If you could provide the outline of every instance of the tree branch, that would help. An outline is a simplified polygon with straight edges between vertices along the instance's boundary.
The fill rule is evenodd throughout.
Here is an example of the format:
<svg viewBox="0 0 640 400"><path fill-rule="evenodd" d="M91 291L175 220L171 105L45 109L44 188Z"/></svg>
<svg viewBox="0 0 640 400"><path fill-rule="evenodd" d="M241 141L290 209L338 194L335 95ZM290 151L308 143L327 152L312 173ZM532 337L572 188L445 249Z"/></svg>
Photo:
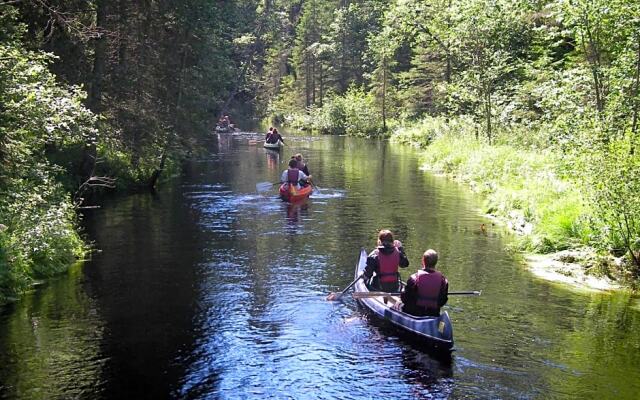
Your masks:
<svg viewBox="0 0 640 400"><path fill-rule="evenodd" d="M4 6L8 5L15 4L25 1L26 0L12 0L8 1L0 2L0 6Z"/></svg>

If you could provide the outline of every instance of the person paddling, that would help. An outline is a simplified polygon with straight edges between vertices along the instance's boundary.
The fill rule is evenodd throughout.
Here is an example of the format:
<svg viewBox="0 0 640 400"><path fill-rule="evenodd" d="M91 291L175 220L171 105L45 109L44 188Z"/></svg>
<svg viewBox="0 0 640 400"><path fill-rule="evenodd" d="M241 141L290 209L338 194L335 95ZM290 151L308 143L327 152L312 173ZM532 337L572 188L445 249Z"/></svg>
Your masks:
<svg viewBox="0 0 640 400"><path fill-rule="evenodd" d="M388 292L397 292L399 289L399 268L405 268L409 266L409 261L405 255L402 244L399 240L394 240L392 232L383 228L378 235L378 247L371 252L367 258L364 273L365 281L369 280L369 286L374 290L380 290Z"/></svg>
<svg viewBox="0 0 640 400"><path fill-rule="evenodd" d="M274 128L272 127L270 127L265 137L265 142L270 143L271 138L273 131Z"/></svg>
<svg viewBox="0 0 640 400"><path fill-rule="evenodd" d="M289 168L282 173L281 178L281 183L287 183L290 185L295 185L296 188L299 189L301 184L305 184L310 182L312 178L310 175L308 176L297 168L297 160L291 159L289 162Z"/></svg>
<svg viewBox="0 0 640 400"><path fill-rule="evenodd" d="M306 175L310 175L310 173L308 167L303 158L302 154L299 153L295 155L291 158L295 158L298 164L298 169L299 169L305 173Z"/></svg>
<svg viewBox="0 0 640 400"><path fill-rule="evenodd" d="M284 141L282 137L279 133L277 129L278 128L274 128L270 137L268 141L267 139L267 143L271 143L274 144L279 142L277 141L282 141L283 145L284 143Z"/></svg>
<svg viewBox="0 0 640 400"><path fill-rule="evenodd" d="M448 281L444 275L435 269L436 264L438 260L438 253L434 250L430 249L424 252L422 259L422 269L415 273L409 278L405 287L401 295L402 306L402 311L417 316L440 316L440 308L446 304L448 300Z"/></svg>

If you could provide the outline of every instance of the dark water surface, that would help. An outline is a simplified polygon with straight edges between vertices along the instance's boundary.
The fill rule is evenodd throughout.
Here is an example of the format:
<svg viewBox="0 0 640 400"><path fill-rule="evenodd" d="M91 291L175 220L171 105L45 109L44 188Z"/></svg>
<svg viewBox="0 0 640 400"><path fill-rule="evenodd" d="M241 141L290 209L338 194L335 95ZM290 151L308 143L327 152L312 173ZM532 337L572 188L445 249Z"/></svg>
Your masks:
<svg viewBox="0 0 640 400"><path fill-rule="evenodd" d="M140 194L106 200L103 208L85 215L86 232L100 250L91 260L42 286L18 302L0 309L0 398L12 399L265 398L275 399L590 398L640 399L640 312L628 295L580 293L535 279L506 247L511 238L492 225L487 235L481 233L480 200L452 182L420 172L418 154L406 147L342 137L290 137L281 156L249 141L259 136L225 134L211 144L211 156L190 164L184 174L155 194ZM456 350L450 359L436 359L386 325L370 320L348 295L343 302L326 302L325 295L346 286L351 280L361 245L371 249L379 228L390 227L404 244L412 264L403 274L404 279L418 268L420 254L429 247L440 252L440 269L449 277L451 290L483 290L480 298L451 297L447 309L453 321ZM303 205L292 207L276 199L276 190L257 194L256 182L276 182L291 153L302 151L321 191Z"/></svg>

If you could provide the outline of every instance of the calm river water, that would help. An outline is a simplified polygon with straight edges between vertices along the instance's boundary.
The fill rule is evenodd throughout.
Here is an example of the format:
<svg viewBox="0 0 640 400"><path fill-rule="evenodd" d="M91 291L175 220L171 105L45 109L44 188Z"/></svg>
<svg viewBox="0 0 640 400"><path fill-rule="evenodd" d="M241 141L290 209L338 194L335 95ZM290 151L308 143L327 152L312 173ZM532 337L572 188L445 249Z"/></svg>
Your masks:
<svg viewBox="0 0 640 400"><path fill-rule="evenodd" d="M103 207L84 215L86 233L98 250L91 260L44 284L14 304L0 309L0 399L137 399L141 398L230 399L427 399L640 398L640 312L628 295L581 293L534 278L508 248L511 238L480 215L481 200L454 183L419 171L420 158L411 148L345 137L289 137L281 156L254 143L261 135L226 134L211 143L210 156L189 164L183 174L154 194L138 194L104 200ZM482 297L452 297L447 308L454 325L455 350L450 359L437 359L363 312L349 295L341 302L325 302L325 296L351 282L360 247L371 249L380 228L390 228L404 244L412 265L402 272L405 279L418 268L421 252L432 247L440 253L439 267L450 279L450 290L482 290ZM256 182L276 182L291 153L302 151L321 191L305 204L292 207L276 199L276 189L258 194ZM478 228L482 222L491 226L485 236Z"/></svg>

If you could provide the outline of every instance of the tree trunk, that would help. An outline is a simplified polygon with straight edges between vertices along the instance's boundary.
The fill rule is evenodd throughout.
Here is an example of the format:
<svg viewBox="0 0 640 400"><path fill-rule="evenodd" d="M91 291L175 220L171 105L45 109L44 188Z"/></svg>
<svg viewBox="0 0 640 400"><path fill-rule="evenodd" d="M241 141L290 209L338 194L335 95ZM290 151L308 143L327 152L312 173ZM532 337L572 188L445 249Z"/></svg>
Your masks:
<svg viewBox="0 0 640 400"><path fill-rule="evenodd" d="M447 39L445 44L446 58L445 83L450 84L451 82L452 66L452 58L450 50L450 41ZM447 27L451 30L451 22L449 17L449 13L447 13ZM452 7L451 6L451 1L448 2L448 8Z"/></svg>
<svg viewBox="0 0 640 400"><path fill-rule="evenodd" d="M316 83L315 85L316 77L316 72L315 74L316 64L315 55L312 55L311 70L311 91L312 97L311 101L312 105L316 105Z"/></svg>
<svg viewBox="0 0 640 400"><path fill-rule="evenodd" d="M320 74L319 79L319 106L321 107L323 106L324 90L324 71L322 59L321 59L319 63Z"/></svg>
<svg viewBox="0 0 640 400"><path fill-rule="evenodd" d="M487 136L489 144L490 146L492 143L492 117L491 113L492 109L491 98L491 92L488 90L486 90L485 97L485 114L486 122Z"/></svg>
<svg viewBox="0 0 640 400"><path fill-rule="evenodd" d="M305 107L309 107L311 103L310 86L311 88L310 79L310 67L309 58L308 54L306 54L305 59Z"/></svg>
<svg viewBox="0 0 640 400"><path fill-rule="evenodd" d="M632 125L630 143L630 154L633 155L635 154L635 150L637 138L638 123L639 103L640 75L640 34L636 34L637 55L636 58L636 68L634 80L634 87L632 91L632 100L633 108Z"/></svg>
<svg viewBox="0 0 640 400"><path fill-rule="evenodd" d="M102 110L102 85L105 69L107 40L106 33L107 9L107 0L96 0L96 25L99 35L94 42L94 58L91 82L88 100L88 108L96 114L99 114ZM91 138L89 143L85 144L79 173L83 180L89 179L95 169L97 154L95 139Z"/></svg>
<svg viewBox="0 0 640 400"><path fill-rule="evenodd" d="M120 82L125 82L126 72L128 68L127 63L127 24L126 25L127 17L127 11L126 0L118 0L118 49L117 72L117 77ZM120 85L115 86L120 88Z"/></svg>
<svg viewBox="0 0 640 400"><path fill-rule="evenodd" d="M88 106L90 110L97 114L102 111L102 83L105 69L106 55L106 39L107 0L96 0L96 26L99 36L95 39L93 67L91 84L88 99Z"/></svg>
<svg viewBox="0 0 640 400"><path fill-rule="evenodd" d="M601 64L601 55L597 40L593 36L593 35L589 18L585 11L583 18L584 29L586 33L586 38L583 32L582 37L583 51L585 52L585 56L590 65L594 84L594 89L596 100L596 109L600 114L604 109L604 94L602 78L600 74Z"/></svg>
<svg viewBox="0 0 640 400"><path fill-rule="evenodd" d="M184 76L183 78L186 62L187 50L183 49L180 66L178 86L178 92L176 100L175 107L173 114L174 118L173 123L174 129L179 123L180 110L183 93L183 86ZM162 151L159 165L153 172L149 180L149 188L154 189L160 176L164 169L169 150L172 143L172 133L168 131Z"/></svg>
<svg viewBox="0 0 640 400"><path fill-rule="evenodd" d="M387 63L386 54L383 58L383 74L382 97L382 108L383 126L383 130L386 131L387 130L386 119L386 92L387 70Z"/></svg>

